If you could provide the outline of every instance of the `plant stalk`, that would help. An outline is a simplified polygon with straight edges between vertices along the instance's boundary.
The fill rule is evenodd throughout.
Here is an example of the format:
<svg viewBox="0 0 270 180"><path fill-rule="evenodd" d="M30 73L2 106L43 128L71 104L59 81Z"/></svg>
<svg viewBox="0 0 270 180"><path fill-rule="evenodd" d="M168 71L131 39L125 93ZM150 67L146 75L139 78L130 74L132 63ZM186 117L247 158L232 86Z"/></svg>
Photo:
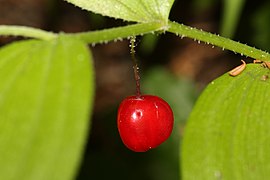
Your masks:
<svg viewBox="0 0 270 180"><path fill-rule="evenodd" d="M240 43L227 38L222 37L218 35L213 34L194 28L181 24L174 22L169 22L168 25L169 25L168 32L171 32L183 38L184 37L188 37L198 41L199 42L204 42L208 44L212 44L212 45L221 47L223 49L227 49L239 54L244 55L257 59L266 61L270 61L270 54L264 51L249 46L245 44Z"/></svg>
<svg viewBox="0 0 270 180"><path fill-rule="evenodd" d="M0 35L15 36L20 36L34 38L44 40L51 40L57 37L58 35L54 33L46 31L43 30L30 27L22 26L14 26L4 25L0 25Z"/></svg>
<svg viewBox="0 0 270 180"><path fill-rule="evenodd" d="M135 47L136 37L134 36L132 36L130 40L130 49L131 57L133 61L133 65L134 75L136 83L136 97L139 98L140 98L141 94L140 85L140 80L139 69L137 60L135 56Z"/></svg>

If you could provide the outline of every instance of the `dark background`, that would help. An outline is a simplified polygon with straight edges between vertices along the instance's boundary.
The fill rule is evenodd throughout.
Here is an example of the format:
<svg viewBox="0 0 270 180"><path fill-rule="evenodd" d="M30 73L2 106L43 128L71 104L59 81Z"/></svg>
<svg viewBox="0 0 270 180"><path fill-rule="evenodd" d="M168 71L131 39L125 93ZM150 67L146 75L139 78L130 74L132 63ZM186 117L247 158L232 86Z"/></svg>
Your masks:
<svg viewBox="0 0 270 180"><path fill-rule="evenodd" d="M117 108L122 99L135 93L135 84L132 67L132 62L129 52L128 40L90 46L94 56L96 75L96 96L91 128L89 135L87 146L77 178L78 180L93 179L165 180L177 180L180 175L179 154L185 123L198 95L209 82L241 63L241 59L251 62L252 60L222 49L194 41L186 38L182 39L170 33L156 35L146 35L142 37L137 37L138 42L136 49L140 67L143 93L158 95L167 101L172 106L175 117L175 125L172 136L161 146L145 153L135 153L125 148L120 139L116 125L116 118ZM0 0L0 24L31 26L55 32L78 32L101 29L125 25L125 22L83 11L61 0ZM270 50L270 10L270 3L266 0L258 1L246 0L235 34L232 39L266 50ZM174 3L169 19L188 25L219 34L222 16L223 1L209 0L179 0ZM12 41L23 39L5 37L0 39L0 45L4 45Z"/></svg>

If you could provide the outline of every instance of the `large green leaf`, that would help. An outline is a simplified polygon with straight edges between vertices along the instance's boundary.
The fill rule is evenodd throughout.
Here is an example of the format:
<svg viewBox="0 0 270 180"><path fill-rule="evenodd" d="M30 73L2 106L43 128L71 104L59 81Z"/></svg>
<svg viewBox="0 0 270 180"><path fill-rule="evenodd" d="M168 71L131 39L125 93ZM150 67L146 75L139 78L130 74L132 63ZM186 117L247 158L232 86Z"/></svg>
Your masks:
<svg viewBox="0 0 270 180"><path fill-rule="evenodd" d="M174 0L65 0L75 5L92 12L107 16L121 19L129 21L142 22L159 22L159 21L167 23L168 18L170 10Z"/></svg>
<svg viewBox="0 0 270 180"><path fill-rule="evenodd" d="M190 179L213 180L221 179L230 180L269 179L270 175L270 108L269 104L270 94L270 70L257 64L247 65L247 69L241 74L236 77L231 77L227 74L225 74L211 83L210 83L197 102L188 122L185 132L182 153L182 165L183 179L186 180Z"/></svg>
<svg viewBox="0 0 270 180"><path fill-rule="evenodd" d="M0 50L0 158L0 179L7 180L65 180L73 178L79 164L89 126L89 118L93 96L93 70L89 52L87 46L81 42L69 39L61 36L59 39L47 42L32 40L14 43L5 47Z"/></svg>

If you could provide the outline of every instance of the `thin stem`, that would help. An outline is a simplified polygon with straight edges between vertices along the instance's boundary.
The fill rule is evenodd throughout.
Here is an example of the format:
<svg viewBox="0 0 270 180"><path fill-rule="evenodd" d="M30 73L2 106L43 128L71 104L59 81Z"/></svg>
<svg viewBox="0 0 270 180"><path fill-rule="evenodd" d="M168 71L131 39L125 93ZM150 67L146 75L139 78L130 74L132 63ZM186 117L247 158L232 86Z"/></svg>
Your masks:
<svg viewBox="0 0 270 180"><path fill-rule="evenodd" d="M122 27L113 28L102 30L78 33L68 33L64 35L69 36L80 39L86 43L102 43L107 42L113 40L120 40L124 38L131 37L129 36L142 35L148 33L153 33L156 31L162 30L165 28L160 23L156 22L153 22L149 23L144 23L129 25ZM0 25L0 35L13 36L20 36L39 39L44 40L50 40L55 38L59 35L54 33L30 27L22 26L4 25Z"/></svg>
<svg viewBox="0 0 270 180"><path fill-rule="evenodd" d="M64 35L80 39L86 43L93 43L91 44L106 42L119 39L126 38L131 36L142 35L148 33L162 30L162 32L166 30L182 37L188 37L198 41L202 41L222 48L230 50L236 53L240 53L241 55L245 55L253 58L265 61L270 61L270 54L266 52L232 40L213 34L200 30L174 22L169 21L167 26L157 22L135 24L126 26L96 31L80 33L66 34ZM59 35L53 33L29 27L19 26L12 26L0 25L0 35L24 36L27 37L40 39L45 40L50 40L55 38Z"/></svg>
<svg viewBox="0 0 270 180"><path fill-rule="evenodd" d="M156 23L150 22L152 23L144 23L129 25L121 27L112 28L103 30L99 30L95 31L87 32L72 34L66 34L69 36L75 37L85 42L86 43L105 43L112 40L120 40L131 36L142 35L148 33L154 33L154 32L159 30L163 30L165 28L159 23L154 22Z"/></svg>
<svg viewBox="0 0 270 180"><path fill-rule="evenodd" d="M141 95L140 86L140 80L139 69L137 60L135 56L135 47L136 37L134 36L132 36L130 40L130 49L131 57L133 61L133 65L134 75L136 83L136 96L138 99Z"/></svg>
<svg viewBox="0 0 270 180"><path fill-rule="evenodd" d="M30 27L20 26L16 26L0 25L0 35L17 36L21 36L33 38L44 40L49 40L53 39L57 37L57 34L56 34L42 30Z"/></svg>
<svg viewBox="0 0 270 180"><path fill-rule="evenodd" d="M221 48L230 50L236 53L240 53L241 55L245 55L251 57L255 59L270 61L270 54L264 51L256 49L256 48L234 41L230 39L226 38L213 34L200 30L187 26L173 22L169 22L169 26L168 31L178 35L181 37L188 37L196 40L205 42L208 44L210 44L221 47Z"/></svg>

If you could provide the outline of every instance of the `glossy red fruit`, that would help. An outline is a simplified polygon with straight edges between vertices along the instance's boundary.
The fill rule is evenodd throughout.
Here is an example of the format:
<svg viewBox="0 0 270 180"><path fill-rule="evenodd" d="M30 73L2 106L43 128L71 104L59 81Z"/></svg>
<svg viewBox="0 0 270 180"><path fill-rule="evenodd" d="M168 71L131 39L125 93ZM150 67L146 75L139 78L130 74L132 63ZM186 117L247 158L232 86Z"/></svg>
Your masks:
<svg viewBox="0 0 270 180"><path fill-rule="evenodd" d="M121 138L124 144L130 149L136 152L144 152L149 150L158 146L166 140L170 135L172 131L174 122L173 113L168 103L162 99L156 96L148 95L143 95L139 97L133 96L128 97L122 101L118 110L118 116L117 120L118 128Z"/></svg>

